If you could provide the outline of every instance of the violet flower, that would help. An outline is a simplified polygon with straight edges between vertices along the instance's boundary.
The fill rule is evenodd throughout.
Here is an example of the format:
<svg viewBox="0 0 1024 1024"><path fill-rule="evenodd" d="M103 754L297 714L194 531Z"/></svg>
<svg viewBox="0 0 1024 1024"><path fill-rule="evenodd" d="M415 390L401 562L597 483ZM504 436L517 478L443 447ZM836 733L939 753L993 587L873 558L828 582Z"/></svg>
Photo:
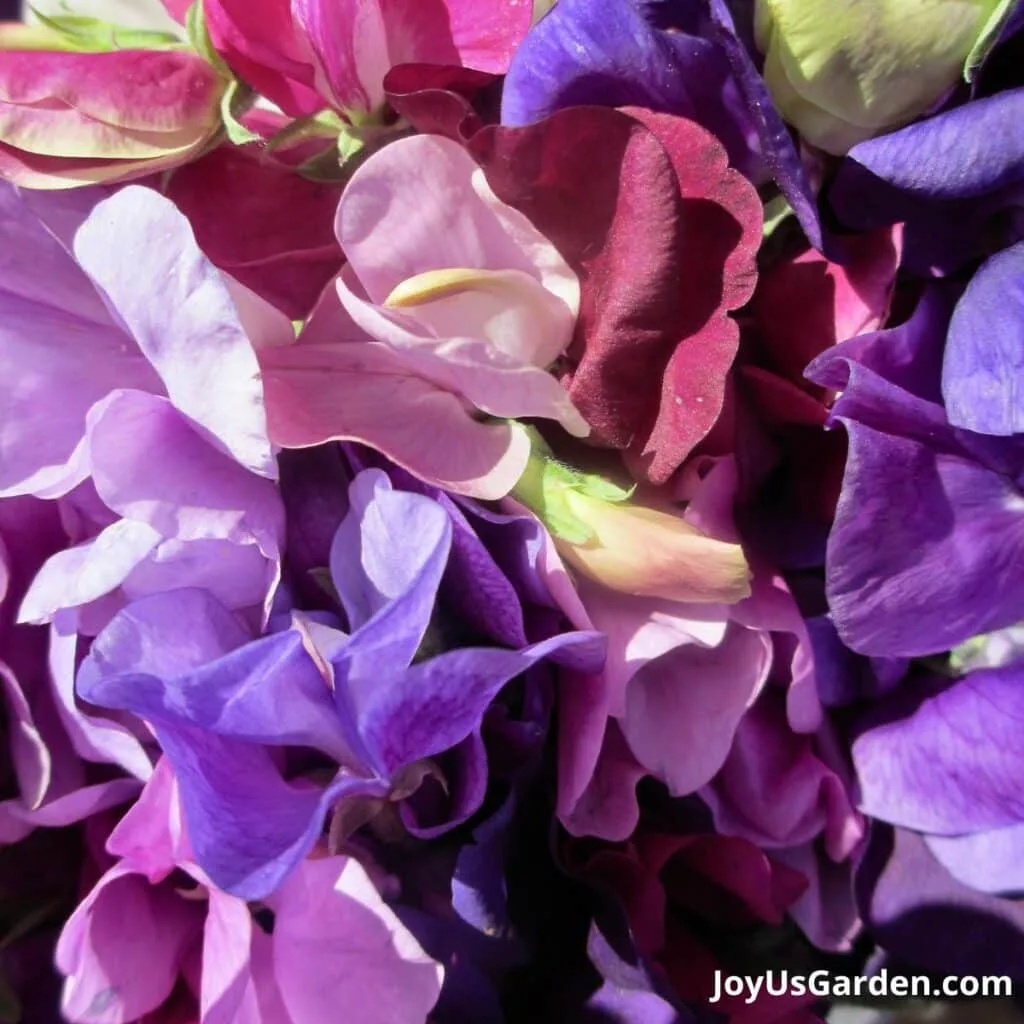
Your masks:
<svg viewBox="0 0 1024 1024"><path fill-rule="evenodd" d="M197 590L174 591L141 599L121 612L97 639L78 677L78 693L95 704L132 711L151 723L180 781L185 817L199 864L220 887L249 899L264 895L286 878L320 835L328 810L340 802L350 810L369 801L372 808L407 799L436 771L434 760L450 751L458 768L452 776L449 820L425 826L420 834L431 835L469 817L480 805L486 786L486 764L479 732L483 713L507 682L546 657L581 667L599 665L604 645L594 633L564 633L517 649L473 648L451 650L413 664L429 624L437 590L452 549L453 526L448 513L428 497L395 491L383 472L368 469L352 482L349 511L338 531L331 553L331 577L348 620L349 634L319 617L294 614L292 628L254 640L209 593ZM342 767L329 770L326 787L284 778L275 750L304 746ZM401 809L407 828L418 828L413 807Z"/></svg>

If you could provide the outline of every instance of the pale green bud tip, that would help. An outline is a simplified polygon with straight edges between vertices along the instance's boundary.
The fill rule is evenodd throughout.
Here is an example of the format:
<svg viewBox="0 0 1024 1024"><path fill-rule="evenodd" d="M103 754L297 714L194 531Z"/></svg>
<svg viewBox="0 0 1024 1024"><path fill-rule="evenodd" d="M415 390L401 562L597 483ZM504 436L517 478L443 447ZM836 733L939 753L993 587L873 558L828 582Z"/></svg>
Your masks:
<svg viewBox="0 0 1024 1024"><path fill-rule="evenodd" d="M842 154L858 142L898 128L929 111L956 83L1004 4L996 0L756 0L755 23L756 41L765 55L764 77L780 113L812 144L828 152Z"/></svg>

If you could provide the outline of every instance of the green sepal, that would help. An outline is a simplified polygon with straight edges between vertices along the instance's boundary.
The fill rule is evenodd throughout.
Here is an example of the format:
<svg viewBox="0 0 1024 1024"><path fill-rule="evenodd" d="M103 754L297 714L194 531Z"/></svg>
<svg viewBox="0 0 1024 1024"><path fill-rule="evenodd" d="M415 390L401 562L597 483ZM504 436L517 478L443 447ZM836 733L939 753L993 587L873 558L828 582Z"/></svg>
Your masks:
<svg viewBox="0 0 1024 1024"><path fill-rule="evenodd" d="M778 194L764 203L763 239L769 238L782 223L789 217L793 215L793 211L789 203L784 195Z"/></svg>
<svg viewBox="0 0 1024 1024"><path fill-rule="evenodd" d="M314 116L295 119L284 128L268 139L264 148L264 153L271 153L280 149L287 149L307 141L320 138L333 140L344 127L344 123L334 111L325 110Z"/></svg>
<svg viewBox="0 0 1024 1024"><path fill-rule="evenodd" d="M564 498L567 492L582 494L597 501L616 504L628 501L636 487L625 488L599 475L579 471L555 458L537 431L532 428L521 428L527 430L534 447L525 471L513 489L512 495L534 511L553 535L572 544L585 544L594 537L594 529L577 515Z"/></svg>
<svg viewBox="0 0 1024 1024"><path fill-rule="evenodd" d="M1002 31L1014 10L1016 0L1002 0L992 12L964 62L963 73L964 80L968 83L973 83L978 71L998 41Z"/></svg>
<svg viewBox="0 0 1024 1024"><path fill-rule="evenodd" d="M172 33L121 26L94 18L76 15L47 15L30 6L34 18L60 40L59 49L65 52L98 53L132 49L153 50L167 50L186 49L185 43ZM47 48L40 44L39 49Z"/></svg>
<svg viewBox="0 0 1024 1024"><path fill-rule="evenodd" d="M214 47L209 34L203 9L202 0L195 0L186 13L185 25L187 37L193 50L211 65L224 77L234 77L232 73Z"/></svg>
<svg viewBox="0 0 1024 1024"><path fill-rule="evenodd" d="M231 142L240 146L261 140L261 136L249 130L238 119L249 110L255 97L251 89L237 79L232 79L222 95L220 105L222 121L226 135Z"/></svg>

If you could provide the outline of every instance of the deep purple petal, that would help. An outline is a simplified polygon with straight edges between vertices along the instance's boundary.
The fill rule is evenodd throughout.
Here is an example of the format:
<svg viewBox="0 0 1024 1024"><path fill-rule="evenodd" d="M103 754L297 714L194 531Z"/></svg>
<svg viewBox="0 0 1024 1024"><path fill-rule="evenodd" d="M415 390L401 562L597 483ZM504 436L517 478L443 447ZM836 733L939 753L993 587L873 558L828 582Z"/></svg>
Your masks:
<svg viewBox="0 0 1024 1024"><path fill-rule="evenodd" d="M975 197L1024 180L1024 136L1014 127L1024 119L1024 87L965 104L892 133L861 143L851 149L829 198L844 217L849 213L853 223L859 223L858 207L872 212L870 191L872 176L912 196L934 200Z"/></svg>
<svg viewBox="0 0 1024 1024"><path fill-rule="evenodd" d="M938 454L919 442L887 435L850 421L848 458L843 490L827 552L827 594L833 616L842 639L855 650L869 655L912 656L947 650L974 635L1011 624L1024 616L1024 589L1018 569L1024 556L1024 503L1012 481L958 456Z"/></svg>
<svg viewBox="0 0 1024 1024"><path fill-rule="evenodd" d="M726 0L704 0L708 9L717 43L726 53L735 79L752 115L761 146L762 157L791 207L811 245L819 251L823 249L824 239L815 196L790 133L774 106L768 89L744 44L737 35L735 23Z"/></svg>
<svg viewBox="0 0 1024 1024"><path fill-rule="evenodd" d="M181 590L138 600L120 613L97 639L77 678L78 693L95 705L129 711L155 724L194 727L237 740L277 746L294 745L307 746L344 759L349 753L336 717L330 689L304 647L299 632L285 631L225 649L224 643L237 643L245 635L229 612L205 591Z"/></svg>
<svg viewBox="0 0 1024 1024"><path fill-rule="evenodd" d="M747 172L756 166L756 155L751 153L750 138L754 132L735 85L725 53L712 40L655 22L658 15L667 15L669 5L650 5L628 0L563 0L531 31L514 55L502 92L502 123L513 127L534 123L564 107L594 105L615 107L636 106L693 119L714 133L726 145L732 164Z"/></svg>
<svg viewBox="0 0 1024 1024"><path fill-rule="evenodd" d="M508 681L546 657L588 657L603 654L603 638L599 634L580 632L560 635L519 651L492 649L470 649L451 651L416 665L397 678L386 681L375 679L375 687L362 687L355 704L365 740L389 772L450 749L479 727L484 711Z"/></svg>

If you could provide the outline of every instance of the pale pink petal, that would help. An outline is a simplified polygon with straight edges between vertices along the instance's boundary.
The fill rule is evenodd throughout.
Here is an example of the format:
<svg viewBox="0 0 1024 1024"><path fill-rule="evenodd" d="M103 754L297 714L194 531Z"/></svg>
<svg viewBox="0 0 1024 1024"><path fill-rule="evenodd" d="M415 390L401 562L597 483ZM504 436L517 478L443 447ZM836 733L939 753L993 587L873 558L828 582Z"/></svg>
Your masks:
<svg viewBox="0 0 1024 1024"><path fill-rule="evenodd" d="M474 159L457 143L438 136L420 135L399 140L379 151L356 171L341 197L336 224L338 238L353 270L371 302L380 304L405 280L427 271L454 268L516 270L528 274L562 299L575 316L579 302L579 281L551 243L522 214L496 199Z"/></svg>
<svg viewBox="0 0 1024 1024"><path fill-rule="evenodd" d="M658 778L664 781L674 796L690 794L708 782L725 762L740 720L763 686L770 668L772 648L769 635L731 625L723 643L712 649L691 642L649 663L632 678L627 689L625 717L621 721L622 730L637 760Z"/></svg>
<svg viewBox="0 0 1024 1024"><path fill-rule="evenodd" d="M157 764L136 802L114 828L107 840L106 849L134 871L141 873L152 883L160 881L172 872L176 866L183 864L191 859L191 852L184 834L177 783L168 761L163 757Z"/></svg>
<svg viewBox="0 0 1024 1024"><path fill-rule="evenodd" d="M547 418L559 421L573 436L587 436L590 427L572 404L568 393L546 368L535 366L507 353L487 340L465 336L436 339L422 335L423 324L408 323L413 319L407 313L374 306L357 297L349 288L344 271L338 282L338 293L347 313L362 331L391 348L408 372L436 383L462 396L474 407L499 418Z"/></svg>
<svg viewBox="0 0 1024 1024"><path fill-rule="evenodd" d="M310 447L332 439L357 440L372 446L420 478L455 492L492 500L509 492L524 471L531 451L527 435L514 425L484 423L475 419L458 396L411 375L388 347L371 343L348 344L301 344L261 351L270 436L274 443L286 448Z"/></svg>
<svg viewBox="0 0 1024 1024"><path fill-rule="evenodd" d="M200 1000L201 1024L271 1024L261 1021L258 998L251 972L250 953L254 928L250 910L246 902L211 887L208 891L208 909L203 935L201 987Z"/></svg>

